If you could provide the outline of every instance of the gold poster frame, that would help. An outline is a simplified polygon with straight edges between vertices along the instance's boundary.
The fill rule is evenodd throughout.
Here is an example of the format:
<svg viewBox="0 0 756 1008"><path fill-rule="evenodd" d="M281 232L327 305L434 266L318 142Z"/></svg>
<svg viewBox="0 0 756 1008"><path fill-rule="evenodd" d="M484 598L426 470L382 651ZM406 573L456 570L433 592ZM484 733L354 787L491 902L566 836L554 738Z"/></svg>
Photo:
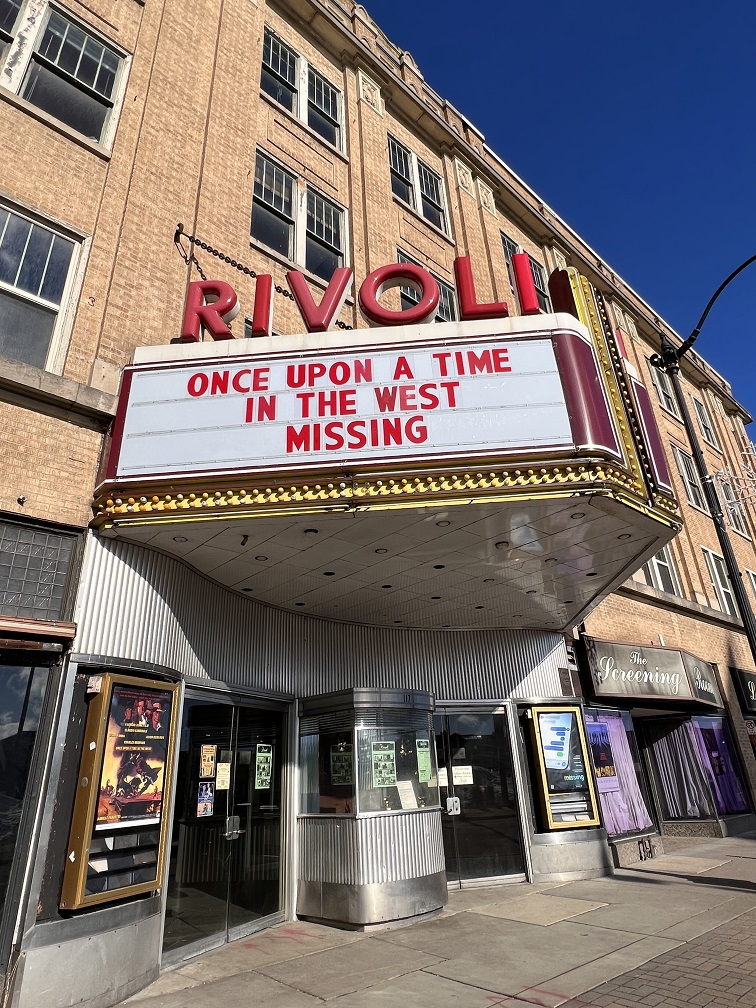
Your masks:
<svg viewBox="0 0 756 1008"><path fill-rule="evenodd" d="M539 771L540 782L539 797L544 818L550 830L577 829L601 825L597 795L594 779L593 765L588 749L581 707L576 705L555 706L546 705L530 708L534 759ZM574 822L557 822L553 819L548 798L548 778L543 753L539 719L540 713L569 713L575 715L577 724L589 793L591 798L593 815L590 819L584 819Z"/></svg>
<svg viewBox="0 0 756 1008"><path fill-rule="evenodd" d="M67 848L66 863L59 906L66 911L122 900L127 897L161 889L165 872L170 801L176 740L181 713L178 707L180 683L165 680L139 677L117 672L94 673L91 678L102 680L98 691L89 702L82 742L82 753L77 779L77 787ZM87 895L85 891L90 850L95 836L94 829L100 795L101 774L113 691L119 685L171 694L171 714L168 732L164 770L163 796L160 814L156 877L152 881L133 884L99 893Z"/></svg>

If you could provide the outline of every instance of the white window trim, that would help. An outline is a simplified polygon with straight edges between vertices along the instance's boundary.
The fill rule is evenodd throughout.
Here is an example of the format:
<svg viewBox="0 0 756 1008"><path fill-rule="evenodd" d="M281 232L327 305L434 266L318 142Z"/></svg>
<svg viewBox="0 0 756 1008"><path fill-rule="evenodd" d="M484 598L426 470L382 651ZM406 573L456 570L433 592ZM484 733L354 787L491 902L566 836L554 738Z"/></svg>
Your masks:
<svg viewBox="0 0 756 1008"><path fill-rule="evenodd" d="M123 103L132 57L109 37L100 32L92 25L58 4L48 2L41 17L37 0L28 0L22 7L13 32L13 38L4 62L0 67L0 85L13 93L37 117L74 136L81 136L87 143L108 149L112 146ZM50 10L55 12L115 52L119 59L120 63L113 90L112 106L104 124L102 135L98 142L80 133L68 124L23 98L20 93L28 70L48 22Z"/></svg>
<svg viewBox="0 0 756 1008"><path fill-rule="evenodd" d="M756 572L750 569L746 568L746 572L748 576L752 592L756 597Z"/></svg>
<svg viewBox="0 0 756 1008"><path fill-rule="evenodd" d="M292 52L296 60L296 70L294 110L290 111L261 88L261 94L263 98L272 102L275 106L294 119L312 135L327 147L340 153L344 152L345 137L344 116L344 100L343 89L337 86L330 77L300 54L283 36L268 25L265 25L265 30L269 31ZM308 123L309 85L309 71L310 67L337 91L337 106L338 144L332 144ZM261 57L261 71L265 65Z"/></svg>
<svg viewBox="0 0 756 1008"><path fill-rule="evenodd" d="M661 565L666 567L673 585L672 594L680 598L684 598L680 585L673 556L670 545L666 544L659 552L648 560L644 566L648 566L651 577L652 587L666 594L670 594L664 586L658 570ZM663 558L659 559L662 554Z"/></svg>
<svg viewBox="0 0 756 1008"><path fill-rule="evenodd" d="M751 539L749 531L744 508L742 503L739 499L731 483L720 476L719 479L724 508L730 527L736 532L746 538Z"/></svg>
<svg viewBox="0 0 756 1008"><path fill-rule="evenodd" d="M518 293L511 256L515 254L527 253L531 268L536 293L544 297L548 305L548 309L540 309L545 312L551 312L553 308L548 288L548 272L545 266L504 231L500 230L500 235L510 288L517 301L518 311L520 310ZM543 272L542 278L543 286L539 288L534 266ZM510 253L507 248L507 243L513 247Z"/></svg>
<svg viewBox="0 0 756 1008"><path fill-rule="evenodd" d="M735 618L739 617L737 605L732 587L727 580L723 583L715 560L720 560L724 568L724 557L705 547L702 547L711 582L711 586L714 592L718 607L720 611ZM728 608L727 601L728 597L732 607ZM726 568L724 574L726 580Z"/></svg>
<svg viewBox="0 0 756 1008"><path fill-rule="evenodd" d="M307 270L305 265L306 259L307 215L307 192L311 191L335 206L342 212L341 226L343 247L342 252L342 266L350 266L349 222L347 208L317 187L306 181L302 175L271 155L261 148L257 148L255 155L255 162L259 154L294 178L295 191L293 202L294 238L293 245L294 258L290 259L268 246L252 234L250 221L250 242L268 251L270 255L280 261L292 265L319 284L328 284L323 278ZM253 182L251 210L255 203Z"/></svg>
<svg viewBox="0 0 756 1008"><path fill-rule="evenodd" d="M17 202L0 199L0 208L52 232L73 243L72 255L45 362L40 369L58 375L62 374L65 363L91 245L91 239L41 215ZM18 289L0 282L0 287L19 299L28 303L49 307L49 303Z"/></svg>
<svg viewBox="0 0 756 1008"><path fill-rule="evenodd" d="M693 457L678 446L673 444L672 448L675 458L679 475L683 484L687 501L693 507L705 513L709 513L704 489L699 475L697 471ZM690 491L690 485L696 486L700 494L702 504L695 501ZM691 467L689 472L683 460L689 461Z"/></svg>
<svg viewBox="0 0 756 1008"><path fill-rule="evenodd" d="M695 395L691 394L691 398L698 423L703 439L706 443L717 450L722 451L708 410L703 400L699 400ZM711 436L707 436L707 428L709 431Z"/></svg>
<svg viewBox="0 0 756 1008"><path fill-rule="evenodd" d="M663 410L680 421L681 418L674 388L671 380L665 372L651 365L650 361L647 361L652 384L656 395L657 401ZM662 393L662 389L666 392L672 405L668 405Z"/></svg>
<svg viewBox="0 0 756 1008"><path fill-rule="evenodd" d="M392 197L402 206L407 208L418 218L435 231L449 238L451 237L449 208L447 198L445 181L443 175L425 161L418 157L416 153L404 143L392 134L387 136L405 150L409 156L410 180L414 202L414 206L402 199L392 191ZM420 187L419 168L420 163L432 174L438 177L441 207L443 213L444 227L440 227L422 214L422 192ZM389 176L391 167L390 153L387 158L389 166Z"/></svg>

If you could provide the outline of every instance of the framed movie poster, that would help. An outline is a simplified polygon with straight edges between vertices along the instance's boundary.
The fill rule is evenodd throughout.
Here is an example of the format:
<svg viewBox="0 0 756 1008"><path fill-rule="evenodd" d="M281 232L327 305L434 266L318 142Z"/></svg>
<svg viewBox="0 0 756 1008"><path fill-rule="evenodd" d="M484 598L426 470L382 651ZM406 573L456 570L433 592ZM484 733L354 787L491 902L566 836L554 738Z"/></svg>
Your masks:
<svg viewBox="0 0 756 1008"><path fill-rule="evenodd" d="M534 756L540 778L540 799L547 829L576 829L600 824L593 773L588 756L588 748L580 708L576 706L564 707L532 707L531 718Z"/></svg>
<svg viewBox="0 0 756 1008"><path fill-rule="evenodd" d="M165 811L170 791L171 771L178 719L178 684L111 673L90 677L89 704L61 898L61 908L74 909L161 888L167 826Z"/></svg>

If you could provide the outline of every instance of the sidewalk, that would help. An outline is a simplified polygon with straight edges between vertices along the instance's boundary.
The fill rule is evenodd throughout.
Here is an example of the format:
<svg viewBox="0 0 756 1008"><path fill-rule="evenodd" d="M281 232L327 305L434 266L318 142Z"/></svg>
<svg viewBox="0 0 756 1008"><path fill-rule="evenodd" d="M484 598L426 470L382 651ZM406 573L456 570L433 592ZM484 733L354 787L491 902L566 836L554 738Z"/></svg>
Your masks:
<svg viewBox="0 0 756 1008"><path fill-rule="evenodd" d="M169 973L123 1004L139 1008L303 1008L325 1004L330 1008L529 1008L538 1005L553 1008L612 1008L756 1005L756 835L740 837L673 841L675 851L603 879L561 884L499 886L453 892L443 914L425 922L366 935L300 922L282 925L198 957Z"/></svg>

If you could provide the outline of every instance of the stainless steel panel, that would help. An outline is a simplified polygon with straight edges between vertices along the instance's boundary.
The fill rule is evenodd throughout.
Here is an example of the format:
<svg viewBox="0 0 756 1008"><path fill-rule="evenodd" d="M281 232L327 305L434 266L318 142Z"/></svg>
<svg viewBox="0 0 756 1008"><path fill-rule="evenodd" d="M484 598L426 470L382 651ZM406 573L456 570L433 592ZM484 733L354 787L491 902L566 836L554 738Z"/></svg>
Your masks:
<svg viewBox="0 0 756 1008"><path fill-rule="evenodd" d="M566 881L604 876L612 873L612 861L605 832L601 830L587 831L575 831L583 836L573 837L570 832L547 834L549 842L534 842L531 848L532 882L559 881Z"/></svg>
<svg viewBox="0 0 756 1008"><path fill-rule="evenodd" d="M360 818L325 816L302 817L299 821L299 878L303 880L359 886L419 878L444 870L440 809L428 811Z"/></svg>
<svg viewBox="0 0 756 1008"><path fill-rule="evenodd" d="M377 883L369 885L347 885L343 884L301 881L299 885L297 916L318 920L332 924L344 924L353 927L364 927L428 914L441 909L449 899L444 871L426 877L398 882Z"/></svg>
<svg viewBox="0 0 756 1008"><path fill-rule="evenodd" d="M221 587L175 559L137 545L105 539L89 534L76 614L79 631L74 649L81 654L104 655L170 667L198 681L211 679L255 691L304 696L353 687L421 690L454 699L560 697L559 669L568 665L562 636L542 631L508 630L453 631L399 630L332 622L269 608Z"/></svg>

